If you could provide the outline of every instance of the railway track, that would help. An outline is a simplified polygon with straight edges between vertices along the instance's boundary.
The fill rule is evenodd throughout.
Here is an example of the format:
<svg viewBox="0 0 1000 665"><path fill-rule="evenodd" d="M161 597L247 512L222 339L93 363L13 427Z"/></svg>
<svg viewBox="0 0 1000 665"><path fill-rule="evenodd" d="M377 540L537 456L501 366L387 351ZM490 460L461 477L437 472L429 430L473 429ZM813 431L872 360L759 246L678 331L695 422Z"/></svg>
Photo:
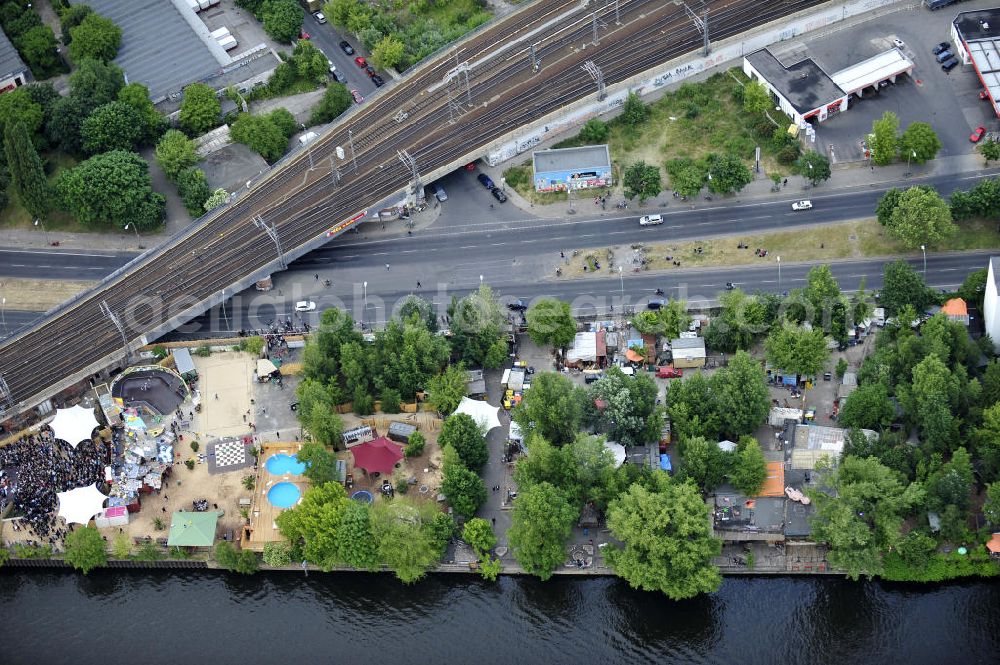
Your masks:
<svg viewBox="0 0 1000 665"><path fill-rule="evenodd" d="M594 92L594 84L579 70L584 60L595 60L608 86L701 46L701 37L681 6L659 0L621 0L621 25L614 24L614 5L595 1L584 11L579 0L541 0L499 21L420 66L404 80L388 87L316 140L309 149L278 165L243 197L201 222L195 231L175 238L68 307L55 311L43 323L0 345L0 374L9 389L12 403L39 401L50 387L121 349L123 336L102 311L102 303L119 316L130 342L272 262L277 254L273 242L253 221L257 218L274 225L286 251L319 237L327 228L406 186L410 171L398 160L396 150L407 149L425 173L477 150L518 127ZM713 39L721 39L819 3L823 0L722 0L709 3ZM459 62L486 61L468 73L472 106L464 102L460 118L440 82ZM337 147L352 143L357 153L340 164L340 184L335 186L331 167ZM592 38L591 12L596 11L603 24L600 47L585 46ZM530 43L536 43L542 70L533 72L528 55ZM463 84L452 82L452 99L461 101L466 92ZM521 36L548 24L544 30L525 41ZM402 123L395 119L400 112L406 113Z"/></svg>

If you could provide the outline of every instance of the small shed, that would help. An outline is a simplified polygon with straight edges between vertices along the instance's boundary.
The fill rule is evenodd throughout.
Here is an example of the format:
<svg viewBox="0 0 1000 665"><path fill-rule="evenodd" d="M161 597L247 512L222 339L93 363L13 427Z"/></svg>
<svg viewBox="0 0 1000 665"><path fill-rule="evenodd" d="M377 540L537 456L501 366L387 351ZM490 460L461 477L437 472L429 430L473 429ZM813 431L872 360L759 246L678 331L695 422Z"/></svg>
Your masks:
<svg viewBox="0 0 1000 665"><path fill-rule="evenodd" d="M516 368L511 370L507 385L507 388L515 392L520 392L523 388L525 373L523 369Z"/></svg>
<svg viewBox="0 0 1000 665"><path fill-rule="evenodd" d="M477 369L467 371L468 377L466 385L468 396L475 397L481 396L486 394L486 386L482 369Z"/></svg>
<svg viewBox="0 0 1000 665"><path fill-rule="evenodd" d="M186 379L192 376L197 376L197 372L188 348L180 347L173 350L173 356L176 370L181 377Z"/></svg>
<svg viewBox="0 0 1000 665"><path fill-rule="evenodd" d="M737 449L737 444L729 440L724 440L717 443L719 449L725 452L735 452Z"/></svg>
<svg viewBox="0 0 1000 665"><path fill-rule="evenodd" d="M700 368L705 366L706 358L706 352L704 338L699 337L695 338L680 338L671 341L672 362L676 368Z"/></svg>
<svg viewBox="0 0 1000 665"><path fill-rule="evenodd" d="M792 420L796 422L801 422L804 412L800 409L790 408L774 407L770 410L768 422L772 427L783 427L786 420Z"/></svg>
<svg viewBox="0 0 1000 665"><path fill-rule="evenodd" d="M411 436L417 431L417 427L411 424L397 421L394 421L389 424L388 431L388 438L393 441L405 444L409 443Z"/></svg>
<svg viewBox="0 0 1000 665"><path fill-rule="evenodd" d="M968 327L970 320L967 305L964 299L960 298L954 298L945 302L940 311L945 314L949 320L956 321Z"/></svg>

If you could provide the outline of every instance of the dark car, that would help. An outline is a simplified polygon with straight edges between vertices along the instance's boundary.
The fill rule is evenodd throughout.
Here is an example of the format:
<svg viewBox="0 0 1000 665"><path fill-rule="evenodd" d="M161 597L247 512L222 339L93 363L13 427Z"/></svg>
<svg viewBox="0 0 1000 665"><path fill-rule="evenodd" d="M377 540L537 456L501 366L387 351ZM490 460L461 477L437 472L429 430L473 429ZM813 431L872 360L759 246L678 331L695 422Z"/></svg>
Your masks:
<svg viewBox="0 0 1000 665"><path fill-rule="evenodd" d="M355 51L354 50L350 43L344 40L339 43L340 48L342 49L345 54L349 55L353 55Z"/></svg>
<svg viewBox="0 0 1000 665"><path fill-rule="evenodd" d="M940 42L932 48L932 54L937 55L944 51L949 50L950 46L949 42Z"/></svg>
<svg viewBox="0 0 1000 665"><path fill-rule="evenodd" d="M477 176L478 181L485 187L488 189L494 189L495 185L488 175L482 173Z"/></svg>
<svg viewBox="0 0 1000 665"><path fill-rule="evenodd" d="M371 78L377 75L377 73L375 69L369 65L366 65L365 70L366 73L369 78Z"/></svg>
<svg viewBox="0 0 1000 665"><path fill-rule="evenodd" d="M661 298L656 298L648 301L647 305L648 309L653 310L657 310L662 308L665 304L665 300Z"/></svg>
<svg viewBox="0 0 1000 665"><path fill-rule="evenodd" d="M950 49L946 49L935 56L938 63L942 63L953 57L953 54Z"/></svg>
<svg viewBox="0 0 1000 665"><path fill-rule="evenodd" d="M384 85L385 81L380 75L376 74L371 77L371 81L373 82L376 87L380 87Z"/></svg>
<svg viewBox="0 0 1000 665"><path fill-rule="evenodd" d="M942 71L949 72L959 64L959 59L952 57L941 64Z"/></svg>
<svg viewBox="0 0 1000 665"><path fill-rule="evenodd" d="M517 299L517 300L508 304L508 309L515 311L524 311L528 309L528 304L526 300L522 299Z"/></svg>
<svg viewBox="0 0 1000 665"><path fill-rule="evenodd" d="M497 187L491 189L492 195L501 203L506 202L507 198L504 192Z"/></svg>

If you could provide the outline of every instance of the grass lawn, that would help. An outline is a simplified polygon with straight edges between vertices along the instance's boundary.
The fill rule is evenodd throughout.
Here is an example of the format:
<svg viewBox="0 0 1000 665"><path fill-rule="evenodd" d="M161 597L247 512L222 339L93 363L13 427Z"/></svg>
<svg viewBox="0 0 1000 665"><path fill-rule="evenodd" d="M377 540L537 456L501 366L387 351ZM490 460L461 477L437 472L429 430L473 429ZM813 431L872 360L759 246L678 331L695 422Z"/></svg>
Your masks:
<svg viewBox="0 0 1000 665"><path fill-rule="evenodd" d="M907 250L895 239L888 237L874 218L838 224L816 226L769 233L715 237L686 242L644 244L642 254L630 246L617 246L579 249L578 253L562 271L562 278L578 278L582 276L607 277L613 270L611 256L629 272L633 272L638 264L633 261L643 255L648 261L646 270L679 270L692 268L774 264L780 255L783 263L820 263L837 260L906 255L919 255L919 250ZM949 251L1000 248L1000 239L995 222L978 220L959 223L959 230L952 238L935 246L928 246L928 251ZM768 256L762 259L754 253L757 248L767 249ZM594 258L602 262L601 269L594 272ZM741 240L749 249L736 248ZM676 267L671 261L679 261L681 265ZM700 247L701 253L694 251Z"/></svg>
<svg viewBox="0 0 1000 665"><path fill-rule="evenodd" d="M761 166L766 173L790 174L790 168L779 164L773 147L769 139L756 137L753 127L754 119L742 110L742 106L733 97L733 91L738 85L734 77L745 83L747 79L739 70L717 73L701 83L685 83L649 105L648 121L637 128L623 124L617 118L608 122L609 136L607 140L618 180L625 167L640 161L660 167L664 186L669 186L665 165L671 159L686 157L696 160L710 153L724 154L732 152L751 165L757 145L761 147ZM540 204L554 201L533 198L530 160L512 169L527 168L528 178L514 187L521 195ZM577 136L555 144L555 148L574 147L587 144ZM779 124L788 120L785 116L772 111L771 115ZM612 195L617 198L621 195L620 180ZM509 183L512 179L505 173Z"/></svg>
<svg viewBox="0 0 1000 665"><path fill-rule="evenodd" d="M7 189L8 199L8 204L0 213L0 228L32 228L34 220L22 206L15 185L11 182ZM58 152L42 154L43 160L47 161L46 168L49 184L53 186L63 170L74 167L78 162L74 157ZM78 224L71 216L55 209L47 215L44 221L46 230L56 230L85 232L89 230Z"/></svg>
<svg viewBox="0 0 1000 665"><path fill-rule="evenodd" d="M96 283L88 281L74 281L31 279L18 279L4 278L2 281L7 309L29 311L46 311L51 308L62 303Z"/></svg>

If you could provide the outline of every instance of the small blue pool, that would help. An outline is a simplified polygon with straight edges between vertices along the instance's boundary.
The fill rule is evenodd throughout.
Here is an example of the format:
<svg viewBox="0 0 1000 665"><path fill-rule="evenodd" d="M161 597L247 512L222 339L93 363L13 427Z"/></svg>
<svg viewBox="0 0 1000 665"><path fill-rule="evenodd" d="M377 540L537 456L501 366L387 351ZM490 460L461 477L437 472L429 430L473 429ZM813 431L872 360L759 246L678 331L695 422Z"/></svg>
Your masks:
<svg viewBox="0 0 1000 665"><path fill-rule="evenodd" d="M301 495L301 491L295 484L288 482L282 482L275 485L268 491L267 497L270 503L276 507L281 508L288 508L292 506L297 502Z"/></svg>
<svg viewBox="0 0 1000 665"><path fill-rule="evenodd" d="M295 457L283 453L271 456L267 461L266 466L268 472L274 475L283 475L287 474L300 475L306 470L306 464L300 461Z"/></svg>

